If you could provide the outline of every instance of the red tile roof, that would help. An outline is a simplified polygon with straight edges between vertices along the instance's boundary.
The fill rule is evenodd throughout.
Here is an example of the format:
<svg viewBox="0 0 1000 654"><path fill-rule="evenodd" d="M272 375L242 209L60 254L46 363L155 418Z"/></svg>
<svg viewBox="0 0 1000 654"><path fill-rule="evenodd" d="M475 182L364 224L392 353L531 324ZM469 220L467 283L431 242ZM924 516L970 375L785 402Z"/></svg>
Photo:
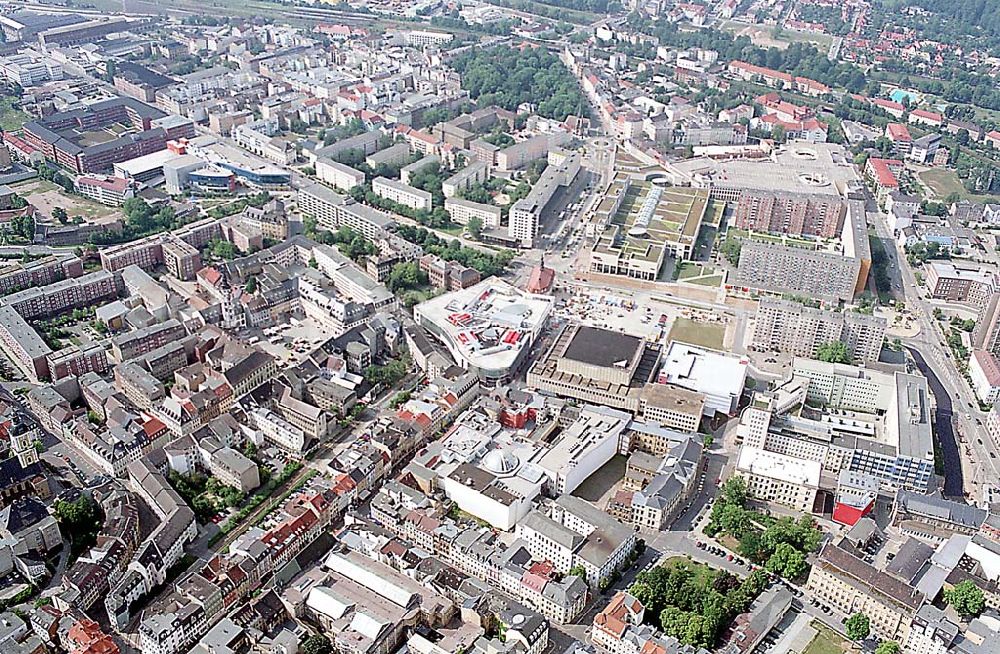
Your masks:
<svg viewBox="0 0 1000 654"><path fill-rule="evenodd" d="M908 142L913 140L906 125L899 123L889 123L887 126L887 133L890 139L894 141Z"/></svg>

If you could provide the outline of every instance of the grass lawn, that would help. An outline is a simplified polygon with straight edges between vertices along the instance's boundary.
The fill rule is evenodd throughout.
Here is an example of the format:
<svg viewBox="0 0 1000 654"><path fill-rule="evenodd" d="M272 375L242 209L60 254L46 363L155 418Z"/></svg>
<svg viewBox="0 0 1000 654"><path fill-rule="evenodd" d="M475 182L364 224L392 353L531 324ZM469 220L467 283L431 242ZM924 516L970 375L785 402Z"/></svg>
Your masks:
<svg viewBox="0 0 1000 654"><path fill-rule="evenodd" d="M845 651L845 647L849 645L844 639L824 625L814 621L812 625L818 632L816 636L802 654L843 654Z"/></svg>
<svg viewBox="0 0 1000 654"><path fill-rule="evenodd" d="M957 193L961 198L981 202L998 202L1000 198L993 196L986 196L970 194L966 189L954 171L944 168L939 167L929 169L918 174L920 180L934 192L938 200L942 200L952 193Z"/></svg>
<svg viewBox="0 0 1000 654"><path fill-rule="evenodd" d="M726 203L721 201L711 200L705 213L703 220L703 224L714 226L719 226L725 211Z"/></svg>
<svg viewBox="0 0 1000 654"><path fill-rule="evenodd" d="M525 12L546 17L553 15L556 11L560 19L570 23L581 24L590 24L606 16L602 14L584 11L567 9L558 5L542 2L528 1L525 6L518 5L518 9ZM505 7L509 7L510 3L503 0L489 0L490 4Z"/></svg>
<svg viewBox="0 0 1000 654"><path fill-rule="evenodd" d="M455 225L451 226L434 228L441 232L449 234L453 236L460 236L464 230L464 227L460 225Z"/></svg>
<svg viewBox="0 0 1000 654"><path fill-rule="evenodd" d="M678 279L683 280L704 275L704 268L700 265L689 262L681 262L678 274Z"/></svg>
<svg viewBox="0 0 1000 654"><path fill-rule="evenodd" d="M0 127L5 131L16 131L22 128L23 124L31 118L28 115L19 109L14 107L15 99L11 97L0 98Z"/></svg>
<svg viewBox="0 0 1000 654"><path fill-rule="evenodd" d="M681 317L675 321L669 333L668 340L674 340L713 349L722 349L725 335L725 326L712 323L704 323Z"/></svg>
<svg viewBox="0 0 1000 654"><path fill-rule="evenodd" d="M713 287L720 285L723 279L722 275L713 275L690 280L689 283L706 286Z"/></svg>
<svg viewBox="0 0 1000 654"><path fill-rule="evenodd" d="M720 21L721 28L732 33L749 37L754 44L763 47L776 47L785 50L791 43L800 42L812 43L823 49L828 49L833 37L828 34L821 34L784 28L776 32L774 26L768 25L750 25L734 21Z"/></svg>
<svg viewBox="0 0 1000 654"><path fill-rule="evenodd" d="M46 215L51 215L52 210L57 206L65 208L70 217L79 216L85 219L100 220L120 215L120 211L116 208L101 204L79 195L67 194L62 187L52 182L40 178L36 178L11 186L20 195Z"/></svg>

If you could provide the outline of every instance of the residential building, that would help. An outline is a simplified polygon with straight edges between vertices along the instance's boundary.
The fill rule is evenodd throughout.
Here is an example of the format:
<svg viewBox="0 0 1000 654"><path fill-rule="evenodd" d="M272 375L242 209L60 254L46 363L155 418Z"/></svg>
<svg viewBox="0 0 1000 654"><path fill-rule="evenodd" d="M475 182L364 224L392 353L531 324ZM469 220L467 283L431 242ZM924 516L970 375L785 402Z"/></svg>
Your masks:
<svg viewBox="0 0 1000 654"><path fill-rule="evenodd" d="M339 190L348 191L364 183L365 179L364 173L351 167L328 158L318 158L314 165L317 178Z"/></svg>
<svg viewBox="0 0 1000 654"><path fill-rule="evenodd" d="M841 198L824 194L808 195L747 190L741 193L734 210L734 224L740 229L801 236L812 236L822 238L834 238L842 232L847 205Z"/></svg>
<svg viewBox="0 0 1000 654"><path fill-rule="evenodd" d="M372 190L378 196L415 210L430 211L433 205L433 199L430 193L395 180L383 177L377 177L372 182Z"/></svg>
<svg viewBox="0 0 1000 654"><path fill-rule="evenodd" d="M994 353L983 350L973 350L968 365L968 370L971 381L972 387L980 401L986 404L994 404L1000 396L1000 361Z"/></svg>
<svg viewBox="0 0 1000 654"><path fill-rule="evenodd" d="M869 617L872 632L880 639L906 643L915 614L925 602L924 595L905 582L865 562L859 553L846 543L827 542L822 548L810 570L807 589L817 599L845 615L861 613Z"/></svg>
<svg viewBox="0 0 1000 654"><path fill-rule="evenodd" d="M454 197L451 197L445 200L445 208L449 213L453 222L462 225L466 225L474 218L478 219L484 229L500 229L502 212L500 207L470 201Z"/></svg>
<svg viewBox="0 0 1000 654"><path fill-rule="evenodd" d="M776 351L813 359L821 346L833 342L845 343L852 361L868 363L878 360L885 337L886 325L885 318L849 311L833 311L810 307L800 302L773 298L762 297L759 301L750 343L750 348L761 351Z"/></svg>

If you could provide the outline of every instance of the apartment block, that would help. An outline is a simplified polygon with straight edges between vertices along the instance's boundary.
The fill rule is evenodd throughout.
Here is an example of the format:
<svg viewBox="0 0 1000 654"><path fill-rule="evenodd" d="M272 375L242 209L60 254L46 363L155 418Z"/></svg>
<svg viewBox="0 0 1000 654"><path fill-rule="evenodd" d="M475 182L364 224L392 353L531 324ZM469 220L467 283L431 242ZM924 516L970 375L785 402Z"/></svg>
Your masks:
<svg viewBox="0 0 1000 654"><path fill-rule="evenodd" d="M48 285L63 279L83 276L83 263L79 258L71 255L59 257L52 255L26 263L11 263L0 268L0 295L8 295L32 287Z"/></svg>
<svg viewBox="0 0 1000 654"><path fill-rule="evenodd" d="M161 250L163 257L163 263L171 275L181 280L190 280L194 278L196 273L202 266L199 250L193 246L178 238L171 236L164 238Z"/></svg>
<svg viewBox="0 0 1000 654"><path fill-rule="evenodd" d="M504 148L496 152L495 157L497 168L504 171L508 171L520 169L532 161L546 157L551 149L564 145L574 137L565 131L551 134L544 134L532 137Z"/></svg>
<svg viewBox="0 0 1000 654"><path fill-rule="evenodd" d="M98 345L93 345L83 348L73 345L49 354L47 360L50 378L54 381L70 376L79 376L89 372L103 373L110 369L105 349Z"/></svg>
<svg viewBox="0 0 1000 654"><path fill-rule="evenodd" d="M185 335L185 330L182 324L173 318L167 321L117 336L112 339L112 355L116 361L123 362L154 350L179 339Z"/></svg>
<svg viewBox="0 0 1000 654"><path fill-rule="evenodd" d="M878 361L885 335L886 323L885 318L849 311L832 311L809 307L798 302L764 297L759 300L750 347L762 351L776 351L814 359L820 346L837 341L845 343L853 361L866 362Z"/></svg>
<svg viewBox="0 0 1000 654"><path fill-rule="evenodd" d="M316 178L340 190L347 191L364 183L365 177L364 173L351 167L328 158L318 158L315 163Z"/></svg>
<svg viewBox="0 0 1000 654"><path fill-rule="evenodd" d="M445 202L445 208L449 213L453 222L466 226L474 218L480 219L484 229L496 229L500 227L502 213L500 207L470 201L450 196Z"/></svg>
<svg viewBox="0 0 1000 654"><path fill-rule="evenodd" d="M31 380L47 379L48 375L48 356L52 351L42 338L27 323L21 315L10 306L0 305L0 346Z"/></svg>
<svg viewBox="0 0 1000 654"><path fill-rule="evenodd" d="M823 194L812 195L746 190L741 193L734 209L734 224L740 229L801 236L813 236L823 238L834 238L840 234L846 212L846 203L838 196Z"/></svg>
<svg viewBox="0 0 1000 654"><path fill-rule="evenodd" d="M475 185L484 183L489 177L489 170L487 165L480 161L474 161L465 167L446 179L442 183L442 192L446 198L450 198L454 197L461 192L467 191Z"/></svg>
<svg viewBox="0 0 1000 654"><path fill-rule="evenodd" d="M8 296L2 302L11 307L27 320L55 315L70 310L99 304L118 296L121 291L121 279L105 270L101 270L78 277L66 279L41 287L32 287Z"/></svg>
<svg viewBox="0 0 1000 654"><path fill-rule="evenodd" d="M372 190L378 196L399 204L418 210L430 211L433 204L433 198L431 193L402 183L396 180L383 177L377 177L372 182Z"/></svg>
<svg viewBox="0 0 1000 654"><path fill-rule="evenodd" d="M334 231L342 226L350 227L372 240L384 238L385 234L395 226L395 221L387 213L366 205L361 205L321 184L316 183L305 186L298 190L297 199L300 210L304 213L313 216L324 230Z"/></svg>

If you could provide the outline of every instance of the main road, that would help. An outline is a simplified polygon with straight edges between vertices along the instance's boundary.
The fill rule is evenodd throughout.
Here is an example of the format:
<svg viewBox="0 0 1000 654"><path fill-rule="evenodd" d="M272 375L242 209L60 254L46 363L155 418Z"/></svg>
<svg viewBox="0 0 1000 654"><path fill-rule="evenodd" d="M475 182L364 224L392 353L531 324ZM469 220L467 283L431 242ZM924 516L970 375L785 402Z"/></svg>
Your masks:
<svg viewBox="0 0 1000 654"><path fill-rule="evenodd" d="M933 318L933 308L923 295L913 272L888 228L885 215L879 212L869 194L868 203L869 216L888 259L888 271L891 277L891 294L899 301L904 301L919 327L919 334L903 340L917 367L928 379L929 386L935 398L937 415L934 426L943 460L945 475L945 494L957 497L966 496L984 500L990 482L997 485L1000 475L997 454L1000 449L983 427L977 399L956 365L940 331L939 322Z"/></svg>

